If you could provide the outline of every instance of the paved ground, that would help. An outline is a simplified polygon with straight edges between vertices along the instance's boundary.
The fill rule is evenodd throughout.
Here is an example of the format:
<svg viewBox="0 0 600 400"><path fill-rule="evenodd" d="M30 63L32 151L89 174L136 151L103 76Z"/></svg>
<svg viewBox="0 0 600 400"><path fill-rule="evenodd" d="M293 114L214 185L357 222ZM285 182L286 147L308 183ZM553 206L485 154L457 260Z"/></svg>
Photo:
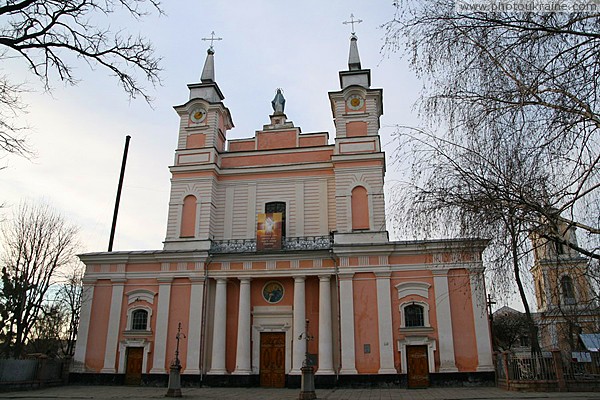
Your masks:
<svg viewBox="0 0 600 400"><path fill-rule="evenodd" d="M600 393L533 393L509 392L495 388L452 388L446 389L434 388L418 390L414 390L391 388L393 389L343 389L317 390L318 399L343 400L459 400L465 399L476 400L509 399L574 399L585 400L589 399L600 400ZM133 400L165 398L166 388L107 386L67 386L24 392L8 392L0 393L0 399L110 399ZM287 400L298 399L299 390L293 389L195 388L183 388L183 399L254 400Z"/></svg>

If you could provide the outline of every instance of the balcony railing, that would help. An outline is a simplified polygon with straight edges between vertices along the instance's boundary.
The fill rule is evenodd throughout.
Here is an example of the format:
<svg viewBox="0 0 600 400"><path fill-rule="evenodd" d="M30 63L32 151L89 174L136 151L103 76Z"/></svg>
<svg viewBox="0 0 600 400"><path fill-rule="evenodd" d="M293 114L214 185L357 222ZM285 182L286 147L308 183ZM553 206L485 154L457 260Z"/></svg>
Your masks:
<svg viewBox="0 0 600 400"><path fill-rule="evenodd" d="M282 238L282 246L281 251L314 250L327 250L332 248L333 240L331 236L308 236L304 237L286 237ZM212 240L211 244L210 253L241 253L256 252L256 239L232 239L220 241ZM265 250L265 252L274 251L272 250Z"/></svg>

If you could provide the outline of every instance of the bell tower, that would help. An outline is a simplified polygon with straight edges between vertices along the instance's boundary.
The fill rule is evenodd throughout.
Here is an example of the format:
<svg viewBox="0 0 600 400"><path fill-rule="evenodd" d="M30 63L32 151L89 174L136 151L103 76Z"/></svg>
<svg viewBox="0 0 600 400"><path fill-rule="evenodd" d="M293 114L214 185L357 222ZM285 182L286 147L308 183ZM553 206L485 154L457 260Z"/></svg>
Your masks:
<svg viewBox="0 0 600 400"><path fill-rule="evenodd" d="M554 241L546 239L539 233L532 233L531 238L534 249L534 266L530 269L534 279L534 286L538 310L544 312L555 310L559 308L564 309L576 306L584 306L590 301L591 293L591 286L586 274L588 261L567 244L570 243L577 244L575 228L559 217L556 230L562 240Z"/></svg>
<svg viewBox="0 0 600 400"><path fill-rule="evenodd" d="M388 238L385 221L385 209L383 189L385 169L385 156L381 149L379 133L380 117L383 113L383 90L371 88L371 70L362 68L358 50L358 38L353 31L350 38L348 70L338 72L341 90L329 93L336 132L334 153L332 159L334 166L336 193L336 233L334 237L336 244L379 243L387 242ZM346 22L354 24L360 22L351 15L351 21Z"/></svg>
<svg viewBox="0 0 600 400"><path fill-rule="evenodd" d="M224 97L215 79L214 49L212 44L215 39L213 31L211 38L202 39L211 41L199 83L188 84L189 100L185 103L174 108L180 118L177 148L175 154L174 165L170 168L172 175L167 231L164 247L165 250L208 250L210 246L210 238L215 234L211 231L215 225L214 198L217 183L216 178L221 162L221 155L225 150L226 132L234 126L230 113L223 103Z"/></svg>

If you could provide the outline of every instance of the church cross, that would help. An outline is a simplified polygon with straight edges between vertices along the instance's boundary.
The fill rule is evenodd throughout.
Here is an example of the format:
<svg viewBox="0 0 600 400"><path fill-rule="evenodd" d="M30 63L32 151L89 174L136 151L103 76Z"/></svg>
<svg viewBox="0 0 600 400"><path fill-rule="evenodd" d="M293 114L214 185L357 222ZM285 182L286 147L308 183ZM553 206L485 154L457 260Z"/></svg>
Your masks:
<svg viewBox="0 0 600 400"><path fill-rule="evenodd" d="M219 37L215 37L215 33L213 30L211 33L211 37L209 38L203 38L200 40L207 41L205 40L210 40L210 50L213 50L213 45L214 41L218 41L223 39Z"/></svg>
<svg viewBox="0 0 600 400"><path fill-rule="evenodd" d="M364 21L360 19L354 19L354 15L352 14L351 13L350 20L351 21L343 21L342 23L346 25L349 24L353 25L352 26L352 35L355 35L355 31L354 24L358 24Z"/></svg>

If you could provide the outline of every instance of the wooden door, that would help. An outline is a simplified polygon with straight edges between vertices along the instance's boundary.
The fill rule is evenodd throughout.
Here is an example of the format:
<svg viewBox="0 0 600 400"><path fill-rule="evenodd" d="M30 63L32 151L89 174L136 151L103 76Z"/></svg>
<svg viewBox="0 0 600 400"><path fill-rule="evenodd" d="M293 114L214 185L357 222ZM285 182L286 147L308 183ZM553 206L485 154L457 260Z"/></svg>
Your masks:
<svg viewBox="0 0 600 400"><path fill-rule="evenodd" d="M126 353L127 357L126 366L125 385L140 385L141 383L142 370L143 358L143 347L127 347Z"/></svg>
<svg viewBox="0 0 600 400"><path fill-rule="evenodd" d="M262 332L260 338L260 385L263 387L276 387L280 388L285 387L285 333L281 332Z"/></svg>
<svg viewBox="0 0 600 400"><path fill-rule="evenodd" d="M408 369L407 373L408 377L408 388L425 388L429 386L429 372L428 363L427 346L407 346L407 359Z"/></svg>

